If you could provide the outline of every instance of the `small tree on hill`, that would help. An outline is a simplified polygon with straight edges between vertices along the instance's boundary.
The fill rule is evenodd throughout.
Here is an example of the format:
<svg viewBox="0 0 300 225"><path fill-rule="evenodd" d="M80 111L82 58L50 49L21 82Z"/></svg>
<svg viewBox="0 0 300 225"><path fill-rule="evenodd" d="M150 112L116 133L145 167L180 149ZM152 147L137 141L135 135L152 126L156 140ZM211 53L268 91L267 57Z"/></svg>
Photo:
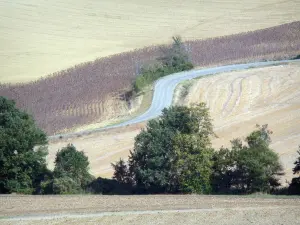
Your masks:
<svg viewBox="0 0 300 225"><path fill-rule="evenodd" d="M183 44L182 39L180 36L173 36L172 38L173 42L171 46L172 47L161 48L161 50L163 54L164 55L158 58L158 59L162 64L165 67L172 68L176 71L180 71L189 70L193 68L193 64L189 61L189 58L184 46L184 42Z"/></svg>
<svg viewBox="0 0 300 225"><path fill-rule="evenodd" d="M0 193L9 193L13 192L24 193L32 193L39 185L45 174L49 172L46 167L46 162L45 158L48 153L45 146L47 143L47 138L45 133L37 127L32 117L25 112L17 109L14 102L0 96L0 179Z"/></svg>
<svg viewBox="0 0 300 225"><path fill-rule="evenodd" d="M173 42L171 46L160 47L161 52L161 56L157 58L155 65L145 67L145 65L141 70L141 75L137 76L133 84L133 89L134 93L138 93L142 91L144 87L153 83L153 82L161 77L174 73L192 69L193 65L189 59L188 55L184 47L184 43L182 42L181 37L177 36L172 38Z"/></svg>

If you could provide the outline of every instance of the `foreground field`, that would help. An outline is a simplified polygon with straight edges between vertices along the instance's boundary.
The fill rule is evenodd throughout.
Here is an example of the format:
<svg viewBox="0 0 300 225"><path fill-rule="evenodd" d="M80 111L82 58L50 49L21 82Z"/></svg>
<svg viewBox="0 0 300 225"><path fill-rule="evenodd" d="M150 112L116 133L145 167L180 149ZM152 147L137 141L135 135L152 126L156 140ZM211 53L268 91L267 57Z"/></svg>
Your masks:
<svg viewBox="0 0 300 225"><path fill-rule="evenodd" d="M286 175L282 182L286 179L290 180L292 175L291 169L296 156L296 151L300 142L300 115L299 111L300 105L300 91L299 87L300 79L299 75L300 69L300 63L293 63L285 65L261 68L244 71L220 74L193 81L190 85L189 94L182 99L177 100L177 104L188 104L195 102L204 101L209 105L214 122L215 130L219 138L213 140L213 146L218 149L221 145L228 146L231 139L238 137L244 137L255 128L255 124L263 124L267 123L274 133L272 136L273 141L271 146L279 155L286 171ZM112 169L110 163L114 162L120 158L127 158L129 151L133 148L134 138L139 132L144 125L140 124L81 137L75 139L63 140L51 143L50 145L48 161L51 168L56 151L69 143L73 143L79 150L84 150L89 157L92 173L97 176L111 177L112 173Z"/></svg>
<svg viewBox="0 0 300 225"><path fill-rule="evenodd" d="M251 197L246 198L238 197L215 196L179 195L176 196L170 195L150 196L1 196L0 215L0 224L6 225L10 224L54 224L58 225L63 224L120 224L124 225L141 224L220 224L265 224L269 225L278 224L297 224L299 217L300 199L287 199L273 198Z"/></svg>
<svg viewBox="0 0 300 225"><path fill-rule="evenodd" d="M220 36L264 28L294 21L300 20L299 10L300 2L295 0L284 1L280 0L252 1L243 0L223 1L215 1L207 0L203 1L191 0L184 2L178 0L164 1L156 0L152 1L138 0L125 1L119 0L105 0L101 1L93 0L84 1L80 0L55 0L51 1L31 0L18 0L12 1L0 0L0 27L1 31L0 40L1 53L0 58L2 73L0 77L0 82L21 82L35 80L41 77L83 62L93 60L98 57L105 56L155 44L166 43L172 35L179 34L188 39L195 39Z"/></svg>

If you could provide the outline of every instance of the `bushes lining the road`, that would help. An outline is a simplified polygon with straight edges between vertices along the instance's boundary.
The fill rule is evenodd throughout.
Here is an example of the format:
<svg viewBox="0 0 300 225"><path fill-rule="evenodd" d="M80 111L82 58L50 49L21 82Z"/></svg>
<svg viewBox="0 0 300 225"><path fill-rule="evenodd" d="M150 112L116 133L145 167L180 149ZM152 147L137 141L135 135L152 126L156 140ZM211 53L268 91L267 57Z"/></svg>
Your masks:
<svg viewBox="0 0 300 225"><path fill-rule="evenodd" d="M157 59L157 63L153 66L146 68L142 68L141 74L137 76L133 84L133 90L137 93L142 91L144 87L150 85L156 80L164 76L174 73L189 70L193 68L193 64L190 61L187 53L184 47L184 45L180 37L173 37L173 43L171 47L161 47L162 56Z"/></svg>

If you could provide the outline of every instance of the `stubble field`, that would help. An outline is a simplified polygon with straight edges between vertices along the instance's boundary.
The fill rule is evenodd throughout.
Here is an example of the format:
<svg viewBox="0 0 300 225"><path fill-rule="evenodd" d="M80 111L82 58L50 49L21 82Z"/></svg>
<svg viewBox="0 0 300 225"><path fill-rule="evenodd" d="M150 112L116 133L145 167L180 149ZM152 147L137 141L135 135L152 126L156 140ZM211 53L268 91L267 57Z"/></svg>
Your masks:
<svg viewBox="0 0 300 225"><path fill-rule="evenodd" d="M300 115L299 111L300 107L300 91L299 87L300 83L300 63L290 63L292 64L252 69L247 71L243 71L219 74L214 76L210 76L193 81L189 86L188 94L181 99L177 99L176 104L181 104L188 105L195 102L205 101L208 105L214 122L215 131L219 138L213 139L213 146L219 149L222 145L228 146L233 138L244 137L250 132L255 129L255 124L269 124L270 129L273 131L271 147L279 154L285 170L286 176L281 180L285 185L285 179L290 180L292 176L292 167L297 154L296 152L300 143ZM120 157L127 159L129 152L133 147L134 142L134 138L144 126L144 123L132 126L110 130L81 137L51 143L48 160L51 168L56 151L69 143L73 143L79 150L84 150L88 156L91 164L91 171L95 176L111 177L113 172L110 163L117 161ZM175 94L179 96L180 92Z"/></svg>
<svg viewBox="0 0 300 225"><path fill-rule="evenodd" d="M125 2L121 0L104 0L100 1L94 0L55 0L51 1L39 0L0 0L0 50L0 65L1 69L0 82L25 82L34 80L47 75L86 61L94 60L95 58L123 52L146 46L168 42L172 35L180 34L185 39L190 40L221 36L265 28L290 22L300 20L299 10L300 2L295 0L269 0L261 1L233 0L229 1L209 0L200 1L194 0L185 1L175 0L165 1L157 0L149 1L131 0Z"/></svg>
<svg viewBox="0 0 300 225"><path fill-rule="evenodd" d="M292 225L296 224L299 220L300 199L290 199L258 197L251 196L246 198L234 196L212 196L190 195L164 195L132 196L90 196L86 195L78 196L1 196L0 199L3 204L0 205L0 224L7 225L56 225L71 224L75 225L84 224L103 224L107 225L114 224L126 225L151 224L171 224L178 225L187 224L191 225L195 224L220 225L234 224L238 225L255 224L274 225L279 224Z"/></svg>

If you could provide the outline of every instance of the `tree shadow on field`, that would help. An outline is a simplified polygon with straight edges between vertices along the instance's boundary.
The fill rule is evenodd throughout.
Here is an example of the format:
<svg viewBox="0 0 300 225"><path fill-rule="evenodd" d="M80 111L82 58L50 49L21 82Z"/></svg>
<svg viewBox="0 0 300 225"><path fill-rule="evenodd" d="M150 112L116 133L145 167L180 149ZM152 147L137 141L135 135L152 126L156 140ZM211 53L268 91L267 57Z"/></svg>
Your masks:
<svg viewBox="0 0 300 225"><path fill-rule="evenodd" d="M134 189L132 185L128 184L121 183L115 180L111 179L103 178L99 177L90 183L87 188L87 191L93 194L113 195L129 195L134 194Z"/></svg>

